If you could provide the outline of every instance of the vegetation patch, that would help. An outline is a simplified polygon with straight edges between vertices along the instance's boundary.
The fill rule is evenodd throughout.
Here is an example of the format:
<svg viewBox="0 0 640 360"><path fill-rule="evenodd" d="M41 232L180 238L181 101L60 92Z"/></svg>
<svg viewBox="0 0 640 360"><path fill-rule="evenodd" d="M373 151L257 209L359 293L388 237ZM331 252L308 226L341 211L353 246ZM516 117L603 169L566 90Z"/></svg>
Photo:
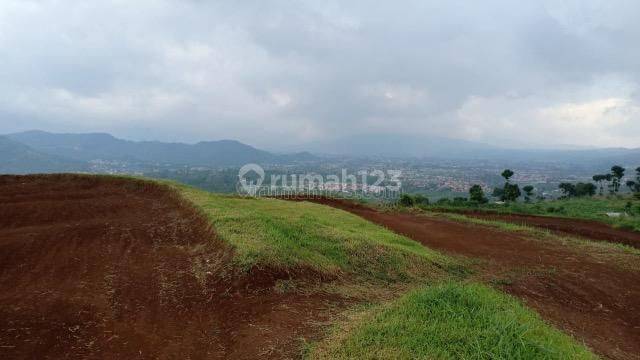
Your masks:
<svg viewBox="0 0 640 360"><path fill-rule="evenodd" d="M640 271L640 249L623 244L607 242L596 242L572 236L564 236L556 234L549 230L535 227L494 220L480 219L466 216L461 214L449 213L424 213L424 215L442 217L455 221L473 224L477 225L494 227L503 231L520 233L531 238L563 245L566 247L582 254L586 254L599 260L627 270Z"/></svg>
<svg viewBox="0 0 640 360"><path fill-rule="evenodd" d="M479 284L446 283L414 291L393 302L361 312L353 317L355 321L336 329L330 338L309 350L308 357L312 359L417 359L592 359L596 357L583 346L576 344L574 340L543 322L538 316L511 297Z"/></svg>
<svg viewBox="0 0 640 360"><path fill-rule="evenodd" d="M215 194L180 185L172 185L206 214L213 224L219 237L235 247L234 263L244 269L261 268L294 269L304 268L332 276L346 275L374 281L395 282L409 282L460 274L462 268L459 262L427 248L414 241L401 236L344 211L312 203L296 202L265 198L249 198Z"/></svg>

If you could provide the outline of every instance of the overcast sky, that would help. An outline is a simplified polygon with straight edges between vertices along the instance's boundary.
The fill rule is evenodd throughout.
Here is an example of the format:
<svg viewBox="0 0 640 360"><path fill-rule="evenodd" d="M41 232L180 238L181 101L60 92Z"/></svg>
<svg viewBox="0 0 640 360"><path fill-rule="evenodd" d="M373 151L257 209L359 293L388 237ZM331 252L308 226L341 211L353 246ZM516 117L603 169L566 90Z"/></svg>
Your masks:
<svg viewBox="0 0 640 360"><path fill-rule="evenodd" d="M367 133L384 133L443 136L510 146L554 146L563 145L640 147L640 0L466 1L361 1L189 1L183 0L63 1L1 0L0 5L0 134L35 128L58 132L109 132L124 138L192 141L231 138L262 147L274 148Z"/></svg>

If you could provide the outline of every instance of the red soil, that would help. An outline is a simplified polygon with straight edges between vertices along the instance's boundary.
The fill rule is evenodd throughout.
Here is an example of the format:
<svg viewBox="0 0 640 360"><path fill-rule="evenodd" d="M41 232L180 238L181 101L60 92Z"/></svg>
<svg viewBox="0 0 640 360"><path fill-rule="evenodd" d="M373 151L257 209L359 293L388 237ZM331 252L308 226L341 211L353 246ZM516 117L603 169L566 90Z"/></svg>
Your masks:
<svg viewBox="0 0 640 360"><path fill-rule="evenodd" d="M504 290L521 298L548 320L584 342L600 355L614 359L640 359L640 273L622 269L614 264L604 263L589 255L563 245L541 241L483 226L476 226L433 217L413 214L383 212L347 201L316 198L307 200L346 210L422 243L430 248L450 253L487 260L489 264L482 268L486 277L496 279L507 276L510 281L504 281Z"/></svg>
<svg viewBox="0 0 640 360"><path fill-rule="evenodd" d="M312 296L274 291L274 284L280 279L288 279L290 274L260 269L243 275L232 270L228 262L233 253L216 236L203 217L166 188L142 181L71 175L46 176L0 176L0 359L58 358L182 358L227 358L234 359L299 357L300 339L317 336L321 328L317 325L330 318L339 300L318 293Z"/></svg>
<svg viewBox="0 0 640 360"><path fill-rule="evenodd" d="M476 218L488 220L495 220L530 226L538 227L548 229L556 232L588 238L594 240L625 244L636 248L640 248L640 233L631 231L613 228L612 226L594 221L577 219L561 218L519 214L503 214L482 212L462 211L463 214Z"/></svg>

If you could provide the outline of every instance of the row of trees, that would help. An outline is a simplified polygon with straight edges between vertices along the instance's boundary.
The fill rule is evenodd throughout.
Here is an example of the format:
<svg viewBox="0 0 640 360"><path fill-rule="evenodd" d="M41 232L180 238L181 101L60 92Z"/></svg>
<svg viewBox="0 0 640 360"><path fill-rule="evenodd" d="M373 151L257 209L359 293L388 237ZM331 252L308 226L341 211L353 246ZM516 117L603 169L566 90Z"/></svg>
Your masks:
<svg viewBox="0 0 640 360"><path fill-rule="evenodd" d="M560 190L563 192L563 197L567 198L574 197L594 196L597 190L597 186L592 183L585 183L579 182L575 184L566 182L559 185Z"/></svg>
<svg viewBox="0 0 640 360"><path fill-rule="evenodd" d="M611 194L619 193L625 173L626 169L620 165L616 165L611 168L611 173L594 175L593 179L599 186L592 183L586 183L582 182L574 183L563 182L559 186L564 198L577 197L594 196L599 189L602 196L604 193L604 182L608 182L607 186ZM514 175L513 170L507 169L500 174L505 180L504 186L495 188L492 195L502 201L510 202L515 201L522 196L524 191L524 199L526 203L531 202L535 188L530 185L524 186L521 190L518 184L511 183L511 179ZM470 200L476 203L483 204L488 202L481 185L474 185L469 189ZM636 170L636 175L635 180L628 180L626 184L635 196L640 200L640 166Z"/></svg>
<svg viewBox="0 0 640 360"><path fill-rule="evenodd" d="M558 185L564 198L593 196L600 190L601 196L604 192L604 182L608 182L607 186L611 194L619 193L622 184L626 169L621 166L617 165L612 167L610 173L594 175L593 180L598 184L581 182L575 183L564 182ZM520 189L519 185L510 181L515 174L511 169L507 169L502 172L501 176L505 179L505 184L501 187L496 187L493 192L493 197L498 198L502 201L509 202L517 201L523 194L525 203L531 202L534 195L535 188L529 184ZM453 204L462 203L487 204L489 200L481 186L476 184L469 189L469 198L454 198ZM412 196L405 194L400 198L399 203L404 206L425 205L429 204L429 199L421 195ZM640 199L640 167L635 169L636 175L634 180L629 180L625 183L638 199ZM441 199L442 204L450 202L450 199Z"/></svg>
<svg viewBox="0 0 640 360"><path fill-rule="evenodd" d="M640 199L640 167L639 167L635 169L636 173L636 175L635 180L628 180L626 184L633 193L636 198Z"/></svg>
<svg viewBox="0 0 640 360"><path fill-rule="evenodd" d="M592 180L599 185L600 195L604 195L604 182L608 182L607 186L611 194L618 193L620 189L621 185L626 169L618 165L616 165L611 168L611 172L606 174L597 174L593 176ZM640 167L635 170L640 172Z"/></svg>
<svg viewBox="0 0 640 360"><path fill-rule="evenodd" d="M502 172L501 176L505 179L505 183L502 188L498 187L494 188L493 195L494 197L498 198L502 201L515 201L522 196L524 191L525 202L530 202L532 197L533 197L535 188L530 185L524 186L521 191L519 184L511 183L511 179L515 174L511 169L507 169Z"/></svg>
<svg viewBox="0 0 640 360"><path fill-rule="evenodd" d="M593 180L599 185L599 191L600 195L604 195L604 183L607 182L607 187L610 194L614 194L619 193L625 173L626 169L620 165L616 165L611 168L611 172L607 174L598 174L593 176ZM640 167L635 169L636 173L635 180L627 180L626 185L636 196L640 197Z"/></svg>
<svg viewBox="0 0 640 360"><path fill-rule="evenodd" d="M503 201L515 201L522 196L523 191L524 193L525 201L530 203L535 187L528 185L520 189L519 184L511 183L511 179L515 174L511 169L507 169L502 172L501 176L505 179L505 183L503 187L496 187L493 192L493 197L499 198ZM475 203L484 204L489 201L480 185L473 185L469 191L469 200Z"/></svg>

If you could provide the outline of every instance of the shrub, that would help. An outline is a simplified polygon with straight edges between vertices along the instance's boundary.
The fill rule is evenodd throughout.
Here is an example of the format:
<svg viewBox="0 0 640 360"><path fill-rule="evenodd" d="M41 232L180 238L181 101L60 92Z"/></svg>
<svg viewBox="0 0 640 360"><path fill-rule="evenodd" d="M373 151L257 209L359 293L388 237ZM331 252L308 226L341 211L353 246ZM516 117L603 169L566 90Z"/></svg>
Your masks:
<svg viewBox="0 0 640 360"><path fill-rule="evenodd" d="M404 207L410 207L414 206L415 202L413 197L411 195L407 194L402 194L399 200L399 204Z"/></svg>
<svg viewBox="0 0 640 360"><path fill-rule="evenodd" d="M481 186L476 184L471 187L469 191L471 201L480 204L484 204L488 202L488 199L487 199L483 190Z"/></svg>
<svg viewBox="0 0 640 360"><path fill-rule="evenodd" d="M421 194L417 194L413 196L414 204L417 205L429 205L430 202L428 198L425 196Z"/></svg>
<svg viewBox="0 0 640 360"><path fill-rule="evenodd" d="M467 203L468 199L464 197L454 197L453 202L454 204L458 205L462 205L466 203Z"/></svg>

